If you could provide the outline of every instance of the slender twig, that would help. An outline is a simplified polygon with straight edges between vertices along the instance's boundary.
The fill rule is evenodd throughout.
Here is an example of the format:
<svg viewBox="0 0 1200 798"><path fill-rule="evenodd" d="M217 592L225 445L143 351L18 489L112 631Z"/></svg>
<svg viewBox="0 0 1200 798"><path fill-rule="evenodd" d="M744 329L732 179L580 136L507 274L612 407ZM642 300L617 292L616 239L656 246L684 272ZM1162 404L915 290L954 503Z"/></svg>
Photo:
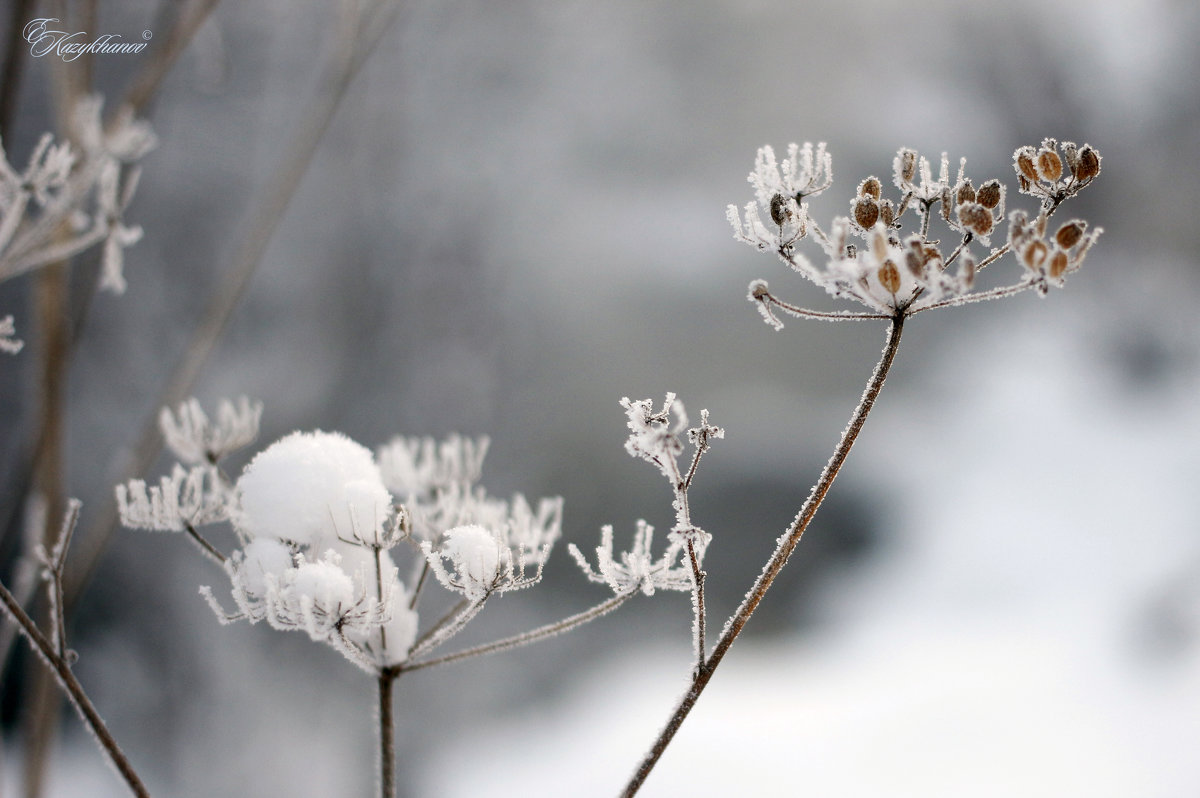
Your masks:
<svg viewBox="0 0 1200 798"><path fill-rule="evenodd" d="M227 561L227 557L197 531L194 525L190 523L185 523L185 530L188 535L197 545L204 554L215 562L222 565Z"/></svg>
<svg viewBox="0 0 1200 798"><path fill-rule="evenodd" d="M1034 281L1025 281L1012 285L977 293L970 293L933 303L929 305L918 307L908 312L911 315L933 309L958 306L997 299L1017 294L1035 287L1038 283Z"/></svg>
<svg viewBox="0 0 1200 798"><path fill-rule="evenodd" d="M44 564L47 570L52 636L58 656L69 659L66 641L66 629L63 599L63 575L69 543L77 524L82 503L73 497L69 502L57 539L49 553L43 548L38 549L44 560Z"/></svg>
<svg viewBox="0 0 1200 798"><path fill-rule="evenodd" d="M417 658L444 643L464 628L482 609L490 595L486 593L483 597L461 601L456 605L457 612L453 612L444 617L413 644L408 653L409 658Z"/></svg>
<svg viewBox="0 0 1200 798"><path fill-rule="evenodd" d="M56 677L60 686L85 723L94 734L98 743L109 757L119 773L135 796L148 798L149 793L124 753L101 718L64 657L57 654L54 645L41 631L5 586L0 582L0 600L7 615L15 622L34 650Z"/></svg>
<svg viewBox="0 0 1200 798"><path fill-rule="evenodd" d="M905 317L899 315L891 320L883 352L866 387L864 393L831 457L797 516L785 534L780 537L777 548L742 603L728 621L710 656L695 676L689 689L680 701L663 730L625 788L623 795L627 797L635 795L657 763L710 680L716 668L740 633L800 541L845 461L881 390L898 348Z"/></svg>
<svg viewBox="0 0 1200 798"><path fill-rule="evenodd" d="M836 321L847 320L880 320L892 318L888 315L880 313L862 313L847 311L817 311L796 306L779 299L770 293L763 296L772 304L777 306L789 314L799 317L805 317Z"/></svg>
<svg viewBox="0 0 1200 798"><path fill-rule="evenodd" d="M407 663L402 666L404 671L418 670L461 660L495 653L519 647L566 632L604 615L620 606L637 592L637 589L617 594L604 602L582 612L532 630L454 653L430 659Z"/></svg>

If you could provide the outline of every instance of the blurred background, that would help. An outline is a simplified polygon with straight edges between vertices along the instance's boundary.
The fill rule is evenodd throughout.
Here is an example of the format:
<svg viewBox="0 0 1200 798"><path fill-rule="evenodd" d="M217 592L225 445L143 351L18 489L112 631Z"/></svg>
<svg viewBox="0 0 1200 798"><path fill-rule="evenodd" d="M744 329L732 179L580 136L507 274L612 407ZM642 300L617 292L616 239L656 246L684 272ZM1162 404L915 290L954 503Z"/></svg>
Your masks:
<svg viewBox="0 0 1200 798"><path fill-rule="evenodd" d="M704 407L727 434L704 460L691 494L694 521L714 535L706 564L714 628L732 611L804 499L859 397L884 339L881 324L796 321L773 333L744 298L748 281L761 276L786 300L827 307L816 288L733 239L723 209L754 197L745 179L760 145L828 141L836 184L811 204L818 221L842 214L862 177L889 178L898 147L968 158L968 175L1010 184L1009 208L1035 207L1013 187L1012 150L1048 136L1095 145L1104 157L1102 178L1063 211L1107 230L1065 291L920 315L912 321L877 409L804 542L648 783L643 795L808 794L826 796L1194 796L1200 788L1200 514L1200 342L1196 325L1200 127L1200 8L1183 0L1020 0L1010 3L722 2L408 2L353 80L193 392L207 404L244 393L265 403L261 446L294 429L338 430L373 448L395 435L490 434L483 482L492 494L565 497L564 539L538 589L497 599L457 642L481 642L558 618L604 599L565 555L568 541L590 552L606 522L625 546L639 517L668 530L671 494L660 475L626 455L620 398L678 393L695 419ZM126 256L127 293L92 300L70 365L65 487L84 502L81 536L102 513L139 432L246 239L262 197L321 100L323 66L336 51L341 4L259 0L217 5L147 110L159 138L128 216L146 235ZM117 530L84 594L70 628L80 677L155 795L364 795L374 785L374 683L327 648L264 627L220 626L196 590L224 576L178 536ZM635 599L617 614L537 647L409 675L396 684L402 795L615 795L667 717L690 669L690 608L685 595ZM38 416L29 278L0 284L0 315L13 313L32 348L0 361L0 468L11 540L18 536L25 450ZM125 793L74 717L64 717L46 796L105 796ZM17 163L52 124L49 58L27 61L8 153ZM5 671L3 790L21 795L21 717L30 660L24 645ZM153 2L100 3L96 31L135 37L162 17ZM94 84L115 96L136 67L135 56L96 58Z"/></svg>

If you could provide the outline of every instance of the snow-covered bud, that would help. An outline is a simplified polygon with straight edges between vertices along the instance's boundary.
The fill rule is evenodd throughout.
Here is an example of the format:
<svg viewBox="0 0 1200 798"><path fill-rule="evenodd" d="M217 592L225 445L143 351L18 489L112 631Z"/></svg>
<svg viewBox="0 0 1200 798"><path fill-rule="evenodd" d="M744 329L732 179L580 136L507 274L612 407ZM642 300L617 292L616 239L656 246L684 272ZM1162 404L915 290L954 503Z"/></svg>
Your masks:
<svg viewBox="0 0 1200 798"><path fill-rule="evenodd" d="M454 528L446 532L444 542L441 548L442 555L451 561L460 580L471 585L481 592L490 589L495 583L500 573L501 563L501 545L494 535L482 526L474 525L467 525Z"/></svg>
<svg viewBox="0 0 1200 798"><path fill-rule="evenodd" d="M881 198L882 188L881 183L877 177L871 176L860 182L858 189L858 196L863 197L871 197L877 200Z"/></svg>
<svg viewBox="0 0 1200 798"><path fill-rule="evenodd" d="M357 538L371 539L380 532L392 511L392 501L370 451L342 434L317 431L311 433L297 432L282 438L257 455L245 469L237 484L242 507L234 523L250 538L265 536L306 546L312 551L323 551L341 541Z"/></svg>

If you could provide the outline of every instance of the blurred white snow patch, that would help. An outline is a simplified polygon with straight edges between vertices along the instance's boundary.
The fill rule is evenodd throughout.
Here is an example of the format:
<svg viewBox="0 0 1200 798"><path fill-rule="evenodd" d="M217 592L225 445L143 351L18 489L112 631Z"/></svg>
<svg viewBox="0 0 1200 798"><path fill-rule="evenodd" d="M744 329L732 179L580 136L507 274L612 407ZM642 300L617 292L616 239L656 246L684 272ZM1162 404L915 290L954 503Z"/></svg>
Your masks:
<svg viewBox="0 0 1200 798"><path fill-rule="evenodd" d="M1194 672L1177 684L1138 689L1116 677L1093 653L1053 628L1036 629L991 618L968 622L888 618L850 636L840 633L804 644L743 644L733 652L645 786L644 796L805 794L829 797L1088 796L1174 796L1200 772L1180 773L1200 726L1195 710L1200 681ZM421 794L467 797L485 792L502 766L531 750L539 751L538 779L521 788L529 796L610 796L616 794L665 719L682 682L664 680L661 674L684 670L685 661L652 648L601 663L570 700L552 709L475 731L430 765ZM470 768L461 761L462 750L474 750Z"/></svg>

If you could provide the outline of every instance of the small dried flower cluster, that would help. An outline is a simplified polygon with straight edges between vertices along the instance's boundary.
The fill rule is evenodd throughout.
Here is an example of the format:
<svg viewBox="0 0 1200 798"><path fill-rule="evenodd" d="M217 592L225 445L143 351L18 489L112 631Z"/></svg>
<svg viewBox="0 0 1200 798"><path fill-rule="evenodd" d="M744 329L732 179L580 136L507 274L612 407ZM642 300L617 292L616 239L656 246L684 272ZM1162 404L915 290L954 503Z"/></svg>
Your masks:
<svg viewBox="0 0 1200 798"><path fill-rule="evenodd" d="M139 170L131 166L155 146L156 140L147 123L133 119L129 113L120 114L106 126L101 119L102 98L93 95L80 100L69 119L73 144L55 143L52 134L44 134L34 148L23 171L16 170L0 145L0 281L70 257L97 245L102 247L100 288L117 293L125 291L123 273L123 249L141 240L142 228L125 224L123 217L137 187ZM11 353L20 348L11 331L0 330L0 350ZM10 328L11 316L0 321Z"/></svg>
<svg viewBox="0 0 1200 798"><path fill-rule="evenodd" d="M1005 220L1006 190L1000 180L988 179L977 186L966 175L966 160L962 159L952 180L948 156L942 154L936 178L931 163L912 149L901 148L893 162L893 184L899 192L898 202L884 196L883 182L873 175L860 182L847 216L835 217L827 233L810 216L805 200L831 186L831 166L824 145L790 145L788 158L779 165L770 146L760 148L750 180L757 198L740 213L730 205L726 213L738 239L763 251L773 251L789 266L837 298L851 300L867 308L867 312L827 312L804 309L778 299L763 279L751 282L747 296L776 330L783 327L776 310L799 316L838 320L904 317L925 310L1002 297L1030 289L1044 294L1048 285L1060 286L1066 274L1076 270L1101 231L1075 219L1064 224L1050 241L1045 238L1048 220L1062 202L1089 185L1100 172L1100 156L1094 147L1046 139L1040 149L1018 148L1013 158L1021 193L1040 198L1042 207L1032 222L1023 210L1009 214L1008 243L976 258L970 247L975 242L991 247L990 237ZM1016 284L985 291L974 291L976 274L1011 250L1026 268ZM826 263L820 268L797 251L798 243L811 234L824 251ZM929 232L935 214L953 235L953 246L947 251ZM916 218L911 232L903 233L908 213ZM768 213L771 223L764 222L760 211Z"/></svg>
<svg viewBox="0 0 1200 798"><path fill-rule="evenodd" d="M508 502L492 499L476 484L488 443L454 436L445 441L397 439L375 453L340 434L319 432L289 434L257 454L234 483L221 472L219 461L256 438L262 406L244 399L221 405L213 422L193 399L159 418L166 442L183 463L151 488L139 479L117 488L119 512L127 527L186 532L227 571L237 612L228 615L208 587L201 589L221 621L265 621L276 629L305 631L312 639L329 644L373 674L412 662L450 638L476 614L490 596L536 584L561 526L561 499L543 499L534 510L520 494ZM427 572L466 600L463 607L418 639L417 601ZM199 534L198 526L230 521L240 547L226 558ZM392 556L402 542L413 547L416 573L405 583Z"/></svg>
<svg viewBox="0 0 1200 798"><path fill-rule="evenodd" d="M645 460L655 466L668 480L672 488L676 522L669 535L669 544L663 556L655 561L650 552L653 528L639 519L632 549L613 557L613 530L611 526L603 527L601 544L597 549L597 567L594 571L581 552L573 544L570 549L577 562L591 581L607 584L618 594L640 590L649 595L658 590L694 590L705 550L712 536L691 522L687 493L700 458L709 448L712 440L725 437L723 429L709 424L707 410L702 410L700 426L689 429L686 409L673 393L667 393L661 410L656 411L651 399L639 400L621 399L630 432L624 447L631 456ZM679 436L684 430L695 451L687 471L681 470L678 458L685 448Z"/></svg>

